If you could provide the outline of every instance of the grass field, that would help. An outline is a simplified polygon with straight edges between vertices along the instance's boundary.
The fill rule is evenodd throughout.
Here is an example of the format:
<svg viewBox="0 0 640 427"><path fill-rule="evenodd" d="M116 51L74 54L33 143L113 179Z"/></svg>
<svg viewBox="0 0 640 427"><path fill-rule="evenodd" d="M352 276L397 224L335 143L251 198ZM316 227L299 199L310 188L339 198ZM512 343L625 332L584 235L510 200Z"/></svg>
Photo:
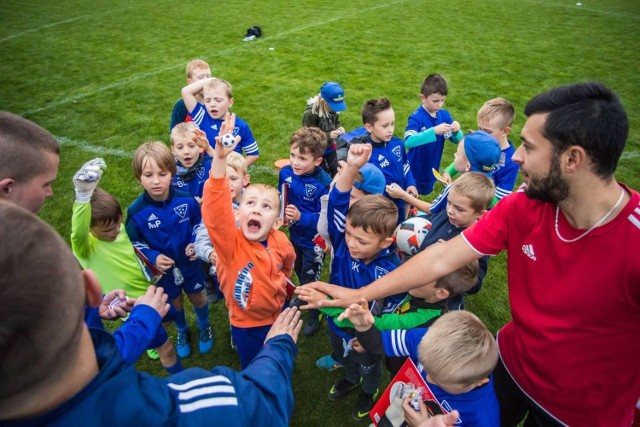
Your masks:
<svg viewBox="0 0 640 427"><path fill-rule="evenodd" d="M639 190L640 150L640 3L635 0L584 0L580 7L573 1L554 0L368 1L236 1L221 3L198 1L181 4L167 1L73 0L62 2L4 0L0 14L0 109L23 115L53 132L64 146L54 195L39 213L65 237L70 234L70 211L73 200L72 174L88 159L101 155L109 166L101 184L126 206L141 192L131 173L130 160L133 150L145 140L168 140L169 115L185 81L184 65L197 56L208 61L214 74L234 84L235 112L250 124L262 151L259 162L251 170L253 182L277 183L273 160L288 156L288 138L299 125L307 98L317 93L322 81L335 80L344 85L348 107L341 120L348 130L360 125L360 107L366 99L387 96L393 102L397 119L396 135L401 136L408 116L419 104L419 87L425 75L437 71L449 80L449 94L445 106L466 130L475 127L475 113L484 101L499 95L512 101L518 113L511 137L515 144L524 121L523 106L531 96L553 86L592 79L604 82L619 94L629 114L631 126L628 143L615 176ZM326 373L315 368L315 359L330 349L324 333L308 339L301 338L294 380L296 404L292 425L350 425L351 408L356 396L344 402L329 402L325 394L342 372ZM492 260L482 293L468 298L468 308L478 314L494 332L509 319L504 255ZM185 366L239 365L228 344L228 324L222 303L211 306L216 345L210 356L195 355L185 361ZM247 44L241 41L248 26L261 25L265 36ZM138 365L143 369L164 376L158 364L145 360ZM454 147L450 144L443 157L450 160Z"/></svg>

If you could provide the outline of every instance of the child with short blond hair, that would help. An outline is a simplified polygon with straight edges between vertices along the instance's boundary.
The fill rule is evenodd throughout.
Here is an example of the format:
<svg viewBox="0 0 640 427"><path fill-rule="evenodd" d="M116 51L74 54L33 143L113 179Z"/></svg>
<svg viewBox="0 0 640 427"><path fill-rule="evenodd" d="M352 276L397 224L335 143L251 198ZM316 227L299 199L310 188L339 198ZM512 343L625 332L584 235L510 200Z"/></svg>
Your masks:
<svg viewBox="0 0 640 427"><path fill-rule="evenodd" d="M287 187L287 205L284 212L284 217L289 226L289 235L296 254L295 270L300 285L319 280L324 260L324 250L314 241L321 210L321 197L328 194L331 178L327 172L320 167L322 163L326 145L326 136L321 129L314 127L305 127L295 131L290 139L290 164L280 170L278 187L283 194L283 187ZM311 336L319 330L319 312L311 309L308 314L308 318L303 331L305 336Z"/></svg>
<svg viewBox="0 0 640 427"><path fill-rule="evenodd" d="M295 252L286 235L278 229L280 225L280 195L276 188L262 184L252 184L245 189L240 206L235 214L232 205L232 197L227 178L227 157L235 147L225 147L217 136L210 177L205 185L202 209L204 221L217 254L217 273L229 312L232 337L237 349L242 367L246 367L262 348L266 334L285 304L287 280L294 268ZM235 125L235 116L227 113L220 129L221 136L233 132ZM235 145L240 140L236 137Z"/></svg>
<svg viewBox="0 0 640 427"><path fill-rule="evenodd" d="M206 134L208 140L213 142L219 133L225 117L234 103L231 84L225 80L213 78L197 81L183 88L182 95L186 106L193 120ZM240 137L240 141L236 146L235 151L246 156L249 167L259 158L259 148L248 124L240 118L236 118L236 123L232 132L234 136ZM201 91L203 92L203 98L200 102L195 95Z"/></svg>
<svg viewBox="0 0 640 427"><path fill-rule="evenodd" d="M364 299L358 304L353 304L339 317L348 319L354 324L359 342L366 350L378 354L390 356L410 356L419 369L422 376L437 399L448 411L456 410L460 413L459 422L463 425L495 427L500 425L499 407L493 384L492 372L498 362L498 349L492 334L477 316L464 310L450 312L442 315L428 329L422 328L407 330L381 331L373 327L374 319ZM430 416L426 412L419 415L425 420Z"/></svg>
<svg viewBox="0 0 640 427"><path fill-rule="evenodd" d="M169 148L161 141L143 143L135 152L132 164L135 176L145 190L127 210L126 230L132 242L157 268L166 273L157 284L163 287L169 298L172 308L168 316L177 323L178 335L176 345L178 356L185 358L191 354L190 335L184 312L183 289L189 298L195 311L199 333L198 347L201 353L208 353L213 345L213 337L208 315L208 303L203 293L205 280L204 274L196 258L193 242L201 221L200 205L190 194L176 190L170 184L176 172L176 164Z"/></svg>
<svg viewBox="0 0 640 427"><path fill-rule="evenodd" d="M199 59L195 59L190 61L189 61L186 67L186 79L187 85L197 81L212 77L210 66L206 61ZM179 123L192 121L184 102L184 101L181 97L174 105L170 121L170 131ZM198 102L202 102L203 96L201 92L200 92L195 95Z"/></svg>
<svg viewBox="0 0 640 427"><path fill-rule="evenodd" d="M173 179L172 184L176 189L188 192L199 201L201 200L203 188L207 178L211 165L211 157L213 150L207 141L205 133L200 130L195 122L185 122L177 125L171 130L170 138L171 144L171 150L175 157L176 165L176 174Z"/></svg>

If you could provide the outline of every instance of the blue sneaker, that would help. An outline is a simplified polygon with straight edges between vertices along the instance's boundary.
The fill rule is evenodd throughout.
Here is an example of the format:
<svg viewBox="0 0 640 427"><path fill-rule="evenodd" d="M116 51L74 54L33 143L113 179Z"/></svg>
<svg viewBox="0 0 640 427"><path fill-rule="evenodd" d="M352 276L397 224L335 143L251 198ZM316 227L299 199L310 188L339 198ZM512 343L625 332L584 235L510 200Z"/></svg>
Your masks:
<svg viewBox="0 0 640 427"><path fill-rule="evenodd" d="M190 336L189 330L182 331L178 331L176 343L176 351L178 356L183 359L188 357L191 355Z"/></svg>
<svg viewBox="0 0 640 427"><path fill-rule="evenodd" d="M206 328L199 331L199 339L198 346L200 353L206 353L210 352L213 346L213 341L211 325Z"/></svg>
<svg viewBox="0 0 640 427"><path fill-rule="evenodd" d="M332 371L344 367L340 363L333 358L331 354L327 354L316 361L316 364L318 368L323 369L330 371Z"/></svg>

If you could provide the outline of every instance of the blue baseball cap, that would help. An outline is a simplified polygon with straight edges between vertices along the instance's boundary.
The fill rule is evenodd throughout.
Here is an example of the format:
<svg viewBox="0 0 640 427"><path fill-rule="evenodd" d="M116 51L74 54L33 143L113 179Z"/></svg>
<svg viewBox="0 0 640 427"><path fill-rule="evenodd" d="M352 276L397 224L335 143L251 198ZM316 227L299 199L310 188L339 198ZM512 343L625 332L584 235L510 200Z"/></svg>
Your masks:
<svg viewBox="0 0 640 427"><path fill-rule="evenodd" d="M357 178L353 185L357 188L368 194L384 194L386 183L384 175L380 169L371 163L366 163L359 171L363 179L361 181Z"/></svg>
<svg viewBox="0 0 640 427"><path fill-rule="evenodd" d="M338 83L334 82L325 82L322 86L320 92L321 97L326 101L333 111L338 112L344 111L347 107L344 98L344 90Z"/></svg>
<svg viewBox="0 0 640 427"><path fill-rule="evenodd" d="M498 140L491 135L483 131L475 131L464 136L464 150L469 162L471 171L480 172L485 174L491 178L495 166L500 159L501 151Z"/></svg>

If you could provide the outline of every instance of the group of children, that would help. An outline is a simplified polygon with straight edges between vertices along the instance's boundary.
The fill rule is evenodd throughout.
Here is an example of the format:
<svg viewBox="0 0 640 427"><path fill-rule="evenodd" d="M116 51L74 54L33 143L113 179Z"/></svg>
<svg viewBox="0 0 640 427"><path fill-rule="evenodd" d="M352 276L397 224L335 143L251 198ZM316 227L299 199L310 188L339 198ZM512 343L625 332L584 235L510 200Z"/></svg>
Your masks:
<svg viewBox="0 0 640 427"><path fill-rule="evenodd" d="M228 308L232 342L244 369L262 349L269 330L285 307L301 303L287 296L287 286L294 271L300 285L318 280L327 255L331 257L329 282L359 289L396 268L401 262L394 241L395 228L405 220L410 205L429 218L431 226L419 249L456 236L513 189L518 169L511 159L514 149L508 138L515 111L508 101L498 98L485 103L478 113L478 131L463 135L460 124L442 107L447 95L447 81L437 73L428 76L421 87L421 105L409 118L403 140L394 136L395 114L388 98L368 100L361 111L365 134L351 139L345 147L346 157L336 153L336 142L345 134L338 113L346 109L341 85L328 81L308 103L302 126L290 138L290 164L280 169L278 188L250 181L248 169L259 157L258 145L247 123L229 112L234 102L230 83L213 77L207 63L197 59L187 65L187 83L171 117L171 148L161 142L146 142L136 150L132 163L134 175L145 191L128 209L124 228L122 209L113 196L96 187L106 166L100 158L84 164L73 179L76 190L71 239L73 251L83 268L95 270L106 292L122 288L133 298L144 294L151 283L163 287L171 306L161 321L175 323L178 333L174 349L165 330L160 327L147 347L156 349L162 364L170 374L182 371L181 360L191 354L190 330L185 317L183 291L190 300L196 314L199 352L208 353L214 344L204 288L217 284ZM497 407L489 375L498 358L494 340L476 316L448 316L444 313L463 309L463 294L479 291L487 266L487 258L412 291L377 301L366 301L344 310L322 309L327 318L332 353L319 358L318 367L333 369L344 366L345 376L328 391L329 400L341 399L358 387L362 388L352 414L356 421L367 417L380 391L383 355L392 374L407 356L415 357L436 397L447 400L460 414L460 421L497 426ZM446 139L458 144L455 159L444 175L450 183L431 204L418 197L432 192ZM304 332L309 337L319 330L321 312L310 310ZM476 324L469 332L437 333L437 326L460 332L468 322ZM459 337L471 334L478 338L465 341ZM450 355L452 348L466 356ZM469 394L464 400L451 396ZM222 141L228 134L231 145ZM288 235L279 229L288 226Z"/></svg>

